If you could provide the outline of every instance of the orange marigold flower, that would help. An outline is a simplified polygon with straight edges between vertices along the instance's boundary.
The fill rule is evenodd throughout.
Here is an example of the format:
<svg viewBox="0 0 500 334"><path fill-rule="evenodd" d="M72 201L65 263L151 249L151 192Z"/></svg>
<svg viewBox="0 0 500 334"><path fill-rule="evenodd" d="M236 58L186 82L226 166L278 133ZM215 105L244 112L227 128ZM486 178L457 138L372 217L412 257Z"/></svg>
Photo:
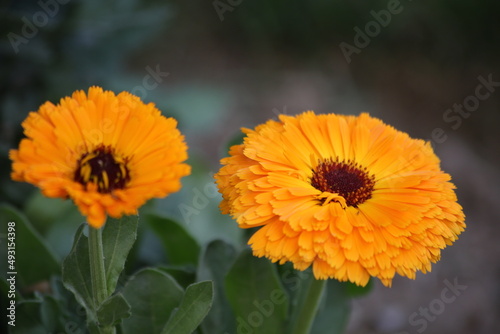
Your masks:
<svg viewBox="0 0 500 334"><path fill-rule="evenodd" d="M243 144L231 147L230 156L221 160L223 167L215 176L223 199L220 206L223 213L231 213L241 228L262 227L249 239L254 255L282 263L291 261L296 269L303 270L312 265L314 276L318 279L334 278L341 281L350 281L364 287L371 276L378 277L384 285L390 286L396 273L414 279L417 271L431 271L431 263L439 261L441 249L453 243L465 227L462 209L458 202L449 175L441 171L438 160L429 143L414 139L364 112L359 116L346 116L333 114L317 115L309 111L294 117L281 115L278 122L271 120L253 129L242 129L246 136Z"/></svg>
<svg viewBox="0 0 500 334"><path fill-rule="evenodd" d="M187 159L187 147L174 119L164 117L153 103L145 104L137 97L127 92L123 92L117 95L109 91L104 91L98 87L91 87L87 94L83 91L75 91L71 97L64 97L57 105L47 102L41 106L37 112L31 112L22 124L26 137L20 142L19 149L10 151L10 157L13 162L12 179L31 183L41 188L43 194L49 197L72 198L91 226L98 228L104 224L107 214L113 217L137 213L137 209L149 199L156 197L163 197L181 188L180 178L190 173L190 167L182 162Z"/></svg>

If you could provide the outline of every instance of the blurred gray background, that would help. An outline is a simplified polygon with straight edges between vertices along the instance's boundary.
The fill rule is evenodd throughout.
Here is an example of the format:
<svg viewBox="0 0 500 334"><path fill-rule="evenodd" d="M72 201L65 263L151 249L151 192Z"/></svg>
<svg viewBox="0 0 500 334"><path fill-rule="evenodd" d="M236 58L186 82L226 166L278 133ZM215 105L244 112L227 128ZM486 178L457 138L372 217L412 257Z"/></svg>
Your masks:
<svg viewBox="0 0 500 334"><path fill-rule="evenodd" d="M227 143L238 137L239 127L253 127L281 113L294 114L307 110L325 113L358 114L364 110L414 137L431 140L445 171L451 174L466 215L467 229L453 247L446 249L431 273L417 276L415 281L397 278L390 290L377 283L371 293L354 301L347 333L455 333L497 333L500 326L500 247L499 238L500 200L500 130L500 2L492 0L473 2L461 0L413 1L289 1L201 0L187 1L125 0L121 1L73 0L31 1L2 1L0 56L0 136L1 200L26 209L28 194L36 193L32 186L10 182L7 152L22 139L21 121L47 99L54 102L76 90L98 85L116 92L126 90L155 103L166 115L176 117L188 143L193 175L185 180L182 192L174 197L178 203L192 203L195 186L211 184L211 174L219 169L219 159L227 154ZM220 217L217 207L219 198L212 196L201 214L185 223L202 244L216 237L239 238L241 234L227 217ZM166 213L183 218L174 204L158 205ZM49 238L57 238L42 227L41 231ZM63 244L59 252L64 253L70 245ZM66 231L69 239L74 232L71 228ZM218 223L207 223L208 217Z"/></svg>

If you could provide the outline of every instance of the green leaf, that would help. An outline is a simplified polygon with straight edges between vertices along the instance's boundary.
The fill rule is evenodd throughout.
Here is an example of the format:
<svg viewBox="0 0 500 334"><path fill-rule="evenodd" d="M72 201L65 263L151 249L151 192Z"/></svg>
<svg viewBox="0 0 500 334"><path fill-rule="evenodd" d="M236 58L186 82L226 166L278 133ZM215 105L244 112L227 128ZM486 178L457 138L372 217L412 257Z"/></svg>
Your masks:
<svg viewBox="0 0 500 334"><path fill-rule="evenodd" d="M10 267L11 264L6 261L1 261L2 264L0 268L4 273L9 272L17 272L17 281L18 287L28 286L44 280L49 280L52 275L60 274L59 261L40 235L32 226L28 220L23 214L13 207L6 204L0 205L0 221L5 222L0 225L1 231L7 238L6 246L13 243L15 246L15 263L12 263L13 267ZM6 247L2 246L2 258L7 260ZM15 231L9 229L8 222L13 222ZM15 234L7 234L10 232Z"/></svg>
<svg viewBox="0 0 500 334"><path fill-rule="evenodd" d="M138 216L124 216L118 219L110 217L109 216L102 232L103 250L105 261L105 268L107 283L108 295L111 295L115 290L119 277L123 270L129 253L137 237L138 220Z"/></svg>
<svg viewBox="0 0 500 334"><path fill-rule="evenodd" d="M131 316L123 320L122 324L123 334L135 334L140 333L159 334L165 326L173 310L178 307L182 299L183 291L176 281L169 275L157 269L148 268L140 271L131 277L124 287L122 292L125 298L131 307Z"/></svg>
<svg viewBox="0 0 500 334"><path fill-rule="evenodd" d="M39 300L30 300L28 301L24 301L17 303L16 307L15 316L14 326L9 325L10 333L13 334L45 334L50 333L50 329L46 328L42 322L40 315L41 301ZM12 321L8 317L8 321Z"/></svg>
<svg viewBox="0 0 500 334"><path fill-rule="evenodd" d="M58 302L54 297L50 296L44 296L40 308L40 312L41 320L45 327L51 333L55 332L59 329L63 328L61 319L60 314L61 316L61 310L60 306Z"/></svg>
<svg viewBox="0 0 500 334"><path fill-rule="evenodd" d="M332 279L329 279L323 292L323 296L320 302L317 313L312 326L311 333L329 333L338 334L342 333L346 326L350 310L350 296L348 293L349 284ZM281 271L280 276L285 284L286 283L292 299L292 308L289 322L287 332L292 332L296 325L296 321L300 320L299 313L309 291L309 287L311 283L315 279L311 269L303 271L294 270L291 265L279 266Z"/></svg>
<svg viewBox="0 0 500 334"><path fill-rule="evenodd" d="M193 284L196 280L196 275L195 268L183 266L159 266L155 268L166 273L175 279L183 288L183 289L187 288L191 284Z"/></svg>
<svg viewBox="0 0 500 334"><path fill-rule="evenodd" d="M162 334L190 334L198 327L209 311L212 305L213 295L213 283L210 281L196 283L191 285L187 288L181 303L177 311L169 320L162 332Z"/></svg>
<svg viewBox="0 0 500 334"><path fill-rule="evenodd" d="M236 317L238 332L251 332L256 334L283 333L289 304L288 297L279 280L277 274L275 267L269 260L261 258L254 257L248 248L237 259L227 276L225 285L228 298Z"/></svg>
<svg viewBox="0 0 500 334"><path fill-rule="evenodd" d="M87 320L85 307L80 304L76 299L74 293L65 288L61 278L59 277L54 277L51 281L51 285L52 297L58 302L58 308L59 326L57 331L53 333L78 333L78 331L82 331L82 334L86 332L83 331L87 326L86 321Z"/></svg>
<svg viewBox="0 0 500 334"><path fill-rule="evenodd" d="M88 238L83 234L86 224L82 224L78 229L75 235L73 247L69 254L63 262L62 269L62 279L65 287L74 293L75 297L80 304L85 307L88 315L95 313L96 305L94 305L90 272L90 264L88 242Z"/></svg>
<svg viewBox="0 0 500 334"><path fill-rule="evenodd" d="M120 323L121 320L130 316L131 314L130 310L131 308L121 293L119 293L110 297L102 303L97 312L97 316L100 326L105 327L111 326L115 326Z"/></svg>
<svg viewBox="0 0 500 334"><path fill-rule="evenodd" d="M75 204L71 201L58 198L49 198L43 195L41 191L35 191L27 200L24 207L24 211L26 215L37 229L39 231L44 235L52 226L57 221L64 217L66 219L75 209ZM78 223L82 222L81 217Z"/></svg>
<svg viewBox="0 0 500 334"><path fill-rule="evenodd" d="M115 290L118 279L123 270L128 253L132 247L137 235L138 220L137 216L125 216L119 219L108 218L102 232L103 252L104 256L108 295L111 295ZM100 305L94 305L90 272L90 264L88 242L88 237L83 234L84 230L88 224L82 224L78 229L75 236L73 247L63 263L62 270L62 276L65 287L74 293L76 298L80 304L84 306L90 318L89 320L94 320L96 310Z"/></svg>
<svg viewBox="0 0 500 334"><path fill-rule="evenodd" d="M223 333L227 332L229 333L234 332L236 324L234 315L226 295L224 285L225 279L238 254L233 246L221 240L214 240L206 246L201 256L197 272L197 281L212 280L214 283L214 298L212 308L202 323L201 327L205 333L214 333L218 332Z"/></svg>
<svg viewBox="0 0 500 334"><path fill-rule="evenodd" d="M322 333L341 334L345 332L345 327L346 327L350 312L350 299L346 290L346 284L333 279L327 281L326 296L324 296L313 324L311 333Z"/></svg>
<svg viewBox="0 0 500 334"><path fill-rule="evenodd" d="M10 326L10 333L15 333L26 334L76 332L80 328L85 328L84 322L77 318L71 311L76 311L73 309L68 309L64 307L64 302L51 295L41 295L36 293L37 300L24 300L16 304L16 314L15 327ZM8 317L6 321L11 321Z"/></svg>
<svg viewBox="0 0 500 334"><path fill-rule="evenodd" d="M289 318L288 328L288 332L292 332L297 326L300 319L300 313L303 305L306 301L308 294L310 285L314 277L311 269L301 271L293 269L293 265L288 263L279 267L280 275L290 294L291 298L291 314Z"/></svg>
<svg viewBox="0 0 500 334"><path fill-rule="evenodd" d="M153 214L147 214L143 217L149 225L161 240L166 251L169 262L174 265L184 265L188 264L195 265L197 264L200 248L196 241L182 226L173 220Z"/></svg>

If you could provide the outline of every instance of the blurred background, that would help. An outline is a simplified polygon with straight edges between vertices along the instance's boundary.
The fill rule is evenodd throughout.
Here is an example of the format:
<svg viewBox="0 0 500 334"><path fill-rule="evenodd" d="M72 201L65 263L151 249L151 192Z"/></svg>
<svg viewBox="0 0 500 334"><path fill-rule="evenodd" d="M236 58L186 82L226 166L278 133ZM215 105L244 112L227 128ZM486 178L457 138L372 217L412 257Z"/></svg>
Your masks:
<svg viewBox="0 0 500 334"><path fill-rule="evenodd" d="M292 115L307 110L324 113L358 114L364 110L414 137L430 140L441 159L443 169L451 174L466 215L467 229L454 246L445 250L430 274L417 276L416 281L397 278L390 290L376 282L371 293L354 301L347 333L417 333L492 334L500 329L500 224L500 156L498 147L500 143L500 2L493 0L474 2L462 0L369 1L197 0L188 1L130 0L115 1L83 0L15 0L2 2L0 21L0 201L9 203L23 210L61 258L69 251L73 236L81 218L69 202L46 199L31 185L10 182L9 149L16 148L22 136L21 121L46 100L54 102L76 90L95 85L117 92L127 90L156 105L168 116L176 117L188 143L193 174L183 180L183 191L166 199L147 204L166 215L182 221L201 245L218 237L237 244L245 238L230 219L220 215L217 206L220 199L214 190L212 175L219 167L219 160L227 154L228 142L238 142L240 127L253 127L282 113ZM146 229L137 256L146 265L166 261L158 250L160 242ZM443 302L443 290L450 285L458 285L453 302Z"/></svg>

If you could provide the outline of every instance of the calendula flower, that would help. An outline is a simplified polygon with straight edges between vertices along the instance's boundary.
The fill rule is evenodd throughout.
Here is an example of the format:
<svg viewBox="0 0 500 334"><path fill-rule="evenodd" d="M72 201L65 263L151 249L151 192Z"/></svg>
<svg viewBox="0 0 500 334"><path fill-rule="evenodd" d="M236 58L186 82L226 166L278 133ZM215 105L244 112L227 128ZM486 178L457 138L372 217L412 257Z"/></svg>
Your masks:
<svg viewBox="0 0 500 334"><path fill-rule="evenodd" d="M440 259L440 250L453 243L465 228L463 210L458 203L449 175L440 170L439 161L428 142L414 139L364 112L359 116L346 116L333 114L317 115L310 111L294 116L281 115L278 121L271 120L253 129L242 129L246 136L243 144L230 148L230 156L221 160L223 166L215 177L223 199L220 206L223 213L230 213L242 228L260 227L249 240L255 256L268 258L279 263L291 261L296 269L303 270L311 266L316 279L334 278L341 281L350 281L364 287L371 276L379 278L384 285L390 286L396 273L414 279L417 271L429 272L432 264Z"/></svg>
<svg viewBox="0 0 500 334"><path fill-rule="evenodd" d="M10 157L13 162L12 180L30 182L40 188L45 196L52 197L71 198L92 227L99 228L104 224L107 214L113 217L137 213L137 209L149 199L156 197L163 197L181 188L180 178L190 173L190 167L182 162L187 159L187 147L174 119L164 117L152 103L144 104L138 97L126 92L116 95L112 92L103 90L98 87L91 87L87 94L83 91L75 91L71 97L64 97L57 105L47 102L41 106L37 112L31 112L22 124L26 137L20 142L19 149L10 151Z"/></svg>

